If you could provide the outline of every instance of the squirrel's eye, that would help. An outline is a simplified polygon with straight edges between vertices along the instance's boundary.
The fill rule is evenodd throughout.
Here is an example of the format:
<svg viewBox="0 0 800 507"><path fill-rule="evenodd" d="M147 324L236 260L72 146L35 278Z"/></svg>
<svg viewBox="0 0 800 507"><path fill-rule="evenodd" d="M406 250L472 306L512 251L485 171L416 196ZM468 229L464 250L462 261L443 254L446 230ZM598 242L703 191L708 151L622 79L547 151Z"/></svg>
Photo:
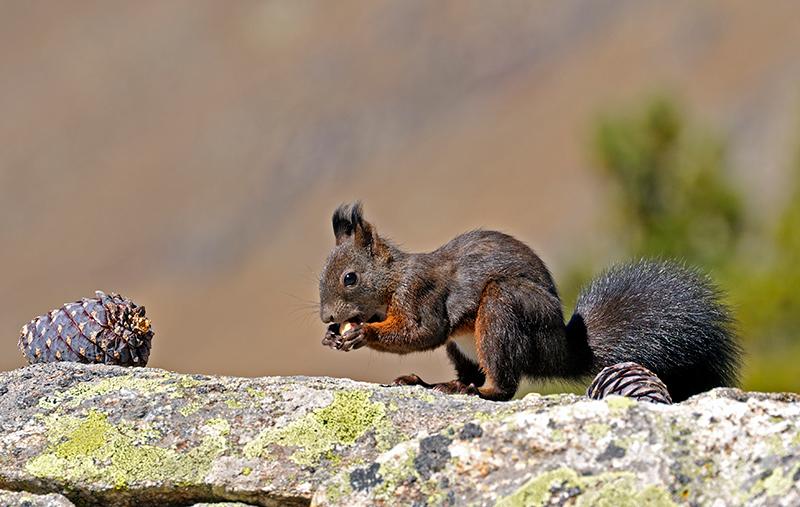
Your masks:
<svg viewBox="0 0 800 507"><path fill-rule="evenodd" d="M355 272L349 272L343 277L343 282L345 286L352 286L356 284L358 278Z"/></svg>

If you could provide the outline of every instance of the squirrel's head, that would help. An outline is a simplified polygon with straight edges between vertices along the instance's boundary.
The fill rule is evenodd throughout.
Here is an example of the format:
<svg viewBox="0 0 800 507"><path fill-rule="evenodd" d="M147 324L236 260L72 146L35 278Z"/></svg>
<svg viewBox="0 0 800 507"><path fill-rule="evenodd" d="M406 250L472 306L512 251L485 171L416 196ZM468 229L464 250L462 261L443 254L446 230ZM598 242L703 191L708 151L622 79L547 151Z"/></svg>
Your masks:
<svg viewBox="0 0 800 507"><path fill-rule="evenodd" d="M351 205L340 205L333 214L332 221L336 245L329 255L320 278L320 316L323 322L332 324L376 322L384 320L392 288L391 266L393 262L393 248L377 235L374 227L363 218L362 206L359 202Z"/></svg>

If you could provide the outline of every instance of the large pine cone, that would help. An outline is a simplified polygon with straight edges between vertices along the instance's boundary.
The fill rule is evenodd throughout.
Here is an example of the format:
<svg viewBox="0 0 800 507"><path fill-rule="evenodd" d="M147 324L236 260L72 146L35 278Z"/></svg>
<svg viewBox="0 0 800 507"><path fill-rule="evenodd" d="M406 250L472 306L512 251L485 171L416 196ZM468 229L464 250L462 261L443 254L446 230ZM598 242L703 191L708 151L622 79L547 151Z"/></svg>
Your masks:
<svg viewBox="0 0 800 507"><path fill-rule="evenodd" d="M117 294L108 294L98 291L95 298L86 298L63 306L33 320L22 328L18 346L30 364L60 361L69 361L87 363L101 363L125 366L145 366L149 357L153 332L149 321L145 316L145 308Z"/></svg>
<svg viewBox="0 0 800 507"><path fill-rule="evenodd" d="M601 399L611 395L618 395L655 403L671 404L672 400L665 384L650 370L634 362L623 362L604 368L595 378L587 390L587 396L593 399Z"/></svg>

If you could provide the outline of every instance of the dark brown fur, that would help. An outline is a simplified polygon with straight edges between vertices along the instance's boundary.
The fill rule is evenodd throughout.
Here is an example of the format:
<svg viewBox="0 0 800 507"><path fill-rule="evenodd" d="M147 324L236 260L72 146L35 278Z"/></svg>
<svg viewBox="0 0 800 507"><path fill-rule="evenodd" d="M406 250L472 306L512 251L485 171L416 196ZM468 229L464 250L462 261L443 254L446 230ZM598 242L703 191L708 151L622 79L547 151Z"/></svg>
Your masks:
<svg viewBox="0 0 800 507"><path fill-rule="evenodd" d="M320 280L320 311L322 320L330 325L322 344L345 351L366 346L376 350L401 354L432 349L447 344L447 352L456 369L457 380L431 385L414 375L397 378L396 384L418 384L448 392L477 394L486 399L507 400L514 395L522 377L578 377L597 371L606 365L597 360L626 354L621 348L623 340L591 335L591 329L616 329L622 325L615 316L601 313L574 316L569 328L565 327L560 300L550 273L539 257L525 244L501 232L478 230L460 235L433 252L413 254L405 253L378 235L373 226L364 219L360 204L338 207L332 218L336 245L328 258ZM464 331L474 332L478 362L471 360L448 338ZM630 339L647 340L647 332L630 325L622 331L635 336ZM702 334L704 322L679 323L674 327L678 330L697 327ZM635 302L625 301L625 318L638 311ZM343 282L347 273L356 273L358 282L350 287ZM354 327L340 336L339 331L344 322L353 322ZM607 312L613 309L611 301L602 308ZM617 353L607 354L604 348L612 347ZM730 335L723 332L721 339L731 341ZM735 367L735 353L729 363ZM658 367L648 366L659 374Z"/></svg>

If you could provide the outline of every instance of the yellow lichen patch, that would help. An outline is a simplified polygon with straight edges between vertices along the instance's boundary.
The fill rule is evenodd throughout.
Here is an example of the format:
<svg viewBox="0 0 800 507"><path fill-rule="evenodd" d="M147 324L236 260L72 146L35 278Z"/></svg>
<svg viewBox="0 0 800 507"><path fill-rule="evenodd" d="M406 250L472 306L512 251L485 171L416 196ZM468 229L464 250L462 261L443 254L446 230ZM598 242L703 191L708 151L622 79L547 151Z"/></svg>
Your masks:
<svg viewBox="0 0 800 507"><path fill-rule="evenodd" d="M201 409L201 405L198 401L189 402L179 409L178 408L178 412L185 417L187 417L196 413Z"/></svg>
<svg viewBox="0 0 800 507"><path fill-rule="evenodd" d="M585 426L585 430L592 438L596 440L601 438L607 435L611 430L610 426L608 424L600 423L591 423Z"/></svg>
<svg viewBox="0 0 800 507"><path fill-rule="evenodd" d="M252 397L252 398L259 399L266 397L268 395L262 390L256 389L252 387L246 387L245 391L248 395Z"/></svg>
<svg viewBox="0 0 800 507"><path fill-rule="evenodd" d="M529 507L549 505L555 497L563 499L569 498L574 499L574 504L579 507L592 506L623 507L671 507L676 505L665 490L653 485L642 488L637 487L635 475L627 472L607 473L591 476L582 476L572 469L563 467L558 469L543 473L531 479L511 495L503 498L496 503L496 507Z"/></svg>
<svg viewBox="0 0 800 507"><path fill-rule="evenodd" d="M244 455L251 458L267 456L269 446L274 445L297 448L290 458L296 463L306 465L316 464L322 455L334 459L333 450L336 445L351 445L369 429L375 429L378 434L387 424L384 404L370 401L370 392L354 390L336 392L332 403L282 427L264 430L244 447Z"/></svg>
<svg viewBox="0 0 800 507"><path fill-rule="evenodd" d="M97 381L90 381L82 382L66 390L40 400L39 406L44 409L54 409L62 405L66 408L76 408L83 402L91 398L125 390L150 394L160 393L177 389L174 384L166 384L162 378L138 378L125 375L121 375Z"/></svg>
<svg viewBox="0 0 800 507"><path fill-rule="evenodd" d="M614 395L610 395L605 400L608 406L612 410L616 410L618 411L625 410L637 404L636 400L632 399L632 398Z"/></svg>
<svg viewBox="0 0 800 507"><path fill-rule="evenodd" d="M69 482L97 482L124 489L127 485L151 481L172 481L179 485L200 482L211 467L212 462L227 449L227 435L230 429L227 421L215 419L206 422L199 430L202 436L201 442L195 447L180 451L153 445L151 441L159 436L155 431L138 429L129 424L111 424L106 414L93 410L84 418L63 415L47 417L45 421L50 444L44 453L30 460L26 465L26 470L34 476Z"/></svg>
<svg viewBox="0 0 800 507"><path fill-rule="evenodd" d="M91 411L85 421L72 431L69 438L64 442L59 444L54 451L55 455L61 458L68 458L78 455L83 454L87 455L94 452L102 447L105 443L107 434L111 428L105 415L98 412Z"/></svg>
<svg viewBox="0 0 800 507"><path fill-rule="evenodd" d="M792 487L794 483L793 478L795 474L800 473L800 465L796 465L786 474L782 468L775 468L769 476L756 482L750 490L750 497L753 498L765 493L767 497L780 497L788 492Z"/></svg>

